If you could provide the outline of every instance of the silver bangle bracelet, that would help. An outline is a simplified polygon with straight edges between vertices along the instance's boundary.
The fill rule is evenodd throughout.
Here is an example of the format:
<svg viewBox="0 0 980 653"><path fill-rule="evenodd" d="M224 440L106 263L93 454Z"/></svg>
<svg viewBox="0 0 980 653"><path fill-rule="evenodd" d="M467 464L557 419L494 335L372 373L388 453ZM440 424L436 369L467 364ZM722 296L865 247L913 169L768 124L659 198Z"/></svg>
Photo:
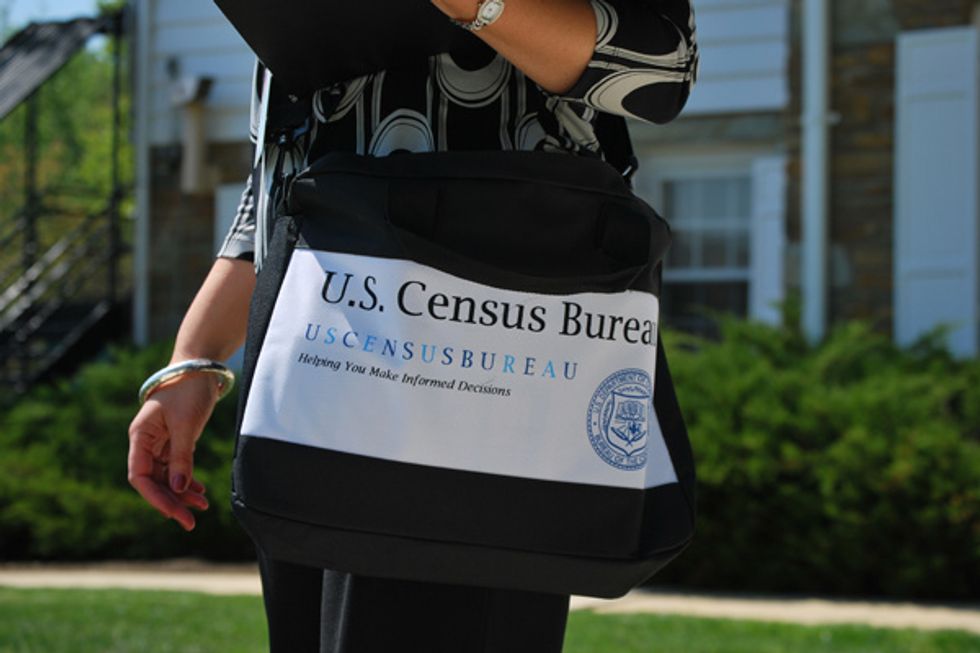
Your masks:
<svg viewBox="0 0 980 653"><path fill-rule="evenodd" d="M218 400L224 398L231 390L234 384L235 377L233 372L224 364L214 360L201 358L184 361L170 365L159 370L146 379L139 390L139 401L140 405L144 404L149 395L159 386L167 381L190 372L201 371L216 374L219 378L219 393Z"/></svg>

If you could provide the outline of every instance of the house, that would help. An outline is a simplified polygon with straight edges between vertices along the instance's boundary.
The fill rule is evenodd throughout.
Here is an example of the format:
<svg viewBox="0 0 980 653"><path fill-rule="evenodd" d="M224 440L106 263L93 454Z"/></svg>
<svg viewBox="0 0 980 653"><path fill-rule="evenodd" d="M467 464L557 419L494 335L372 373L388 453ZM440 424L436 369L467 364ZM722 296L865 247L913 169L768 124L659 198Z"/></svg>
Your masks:
<svg viewBox="0 0 980 653"><path fill-rule="evenodd" d="M665 270L664 323L702 331L709 328L698 307L706 307L768 321L780 320L779 303L800 292L804 328L816 340L833 322L863 318L905 343L939 323L951 324L950 345L960 355L976 355L980 341L980 292L978 212L978 49L976 1L962 0L694 0L701 61L699 80L681 117L666 125L630 123L641 166L635 187L671 222L676 238ZM134 323L137 342L172 337L234 214L251 160L247 137L252 55L212 3L135 0L138 164Z"/></svg>

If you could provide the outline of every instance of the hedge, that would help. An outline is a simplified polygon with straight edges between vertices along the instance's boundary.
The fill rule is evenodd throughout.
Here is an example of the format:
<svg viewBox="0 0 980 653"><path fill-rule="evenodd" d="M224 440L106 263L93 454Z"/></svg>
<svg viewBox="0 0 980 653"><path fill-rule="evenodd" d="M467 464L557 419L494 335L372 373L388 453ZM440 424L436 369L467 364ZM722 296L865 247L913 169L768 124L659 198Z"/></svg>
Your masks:
<svg viewBox="0 0 980 653"><path fill-rule="evenodd" d="M664 335L671 366L692 439L698 474L698 530L692 546L653 581L692 588L955 599L980 596L980 362L954 360L941 345L941 332L902 350L863 323L839 325L819 346L810 346L796 330L720 318L720 340L704 340L676 333ZM228 505L235 399L220 402L197 448L197 469L209 488L212 506L190 535L157 515L125 482L126 429L137 409L135 391L144 377L167 360L172 342L141 350L111 347L106 360L89 365L73 378L35 391L0 418L0 559L74 559L197 556L213 559L243 559L252 556L252 546L237 527Z"/></svg>
<svg viewBox="0 0 980 653"><path fill-rule="evenodd" d="M233 449L235 409L234 395L218 404L195 451L196 475L207 485L211 506L190 534L149 507L127 482L128 425L138 410L137 390L146 376L167 363L173 343L161 343L142 350L109 346L105 360L89 364L73 377L49 386L39 387L0 418L0 560L37 559L81 560L107 558L151 558L165 556L198 556L220 559L242 559L254 554L249 539L241 533L230 510L230 463Z"/></svg>
<svg viewBox="0 0 980 653"><path fill-rule="evenodd" d="M698 476L698 529L693 544L656 582L677 582L689 587L779 592L792 591L929 598L974 598L980 594L980 361L955 361L941 345L944 333L936 331L904 351L862 322L840 325L817 347L810 347L798 331L720 318L721 340L708 342L677 334L666 337L670 364L691 436Z"/></svg>

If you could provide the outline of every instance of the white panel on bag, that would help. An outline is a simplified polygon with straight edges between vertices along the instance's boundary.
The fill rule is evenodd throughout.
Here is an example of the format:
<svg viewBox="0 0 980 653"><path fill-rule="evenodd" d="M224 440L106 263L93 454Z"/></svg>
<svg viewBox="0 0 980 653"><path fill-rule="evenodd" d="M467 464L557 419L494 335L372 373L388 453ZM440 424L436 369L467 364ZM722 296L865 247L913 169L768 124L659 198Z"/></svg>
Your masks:
<svg viewBox="0 0 980 653"><path fill-rule="evenodd" d="M659 300L651 294L637 291L551 295L505 290L471 282L410 261L298 249L293 253L259 354L243 417L243 434L394 461L499 475L640 489L678 481L652 405ZM587 337L591 316L605 315L606 337ZM646 335L625 325L646 322ZM492 313L506 316L499 321L486 319Z"/></svg>

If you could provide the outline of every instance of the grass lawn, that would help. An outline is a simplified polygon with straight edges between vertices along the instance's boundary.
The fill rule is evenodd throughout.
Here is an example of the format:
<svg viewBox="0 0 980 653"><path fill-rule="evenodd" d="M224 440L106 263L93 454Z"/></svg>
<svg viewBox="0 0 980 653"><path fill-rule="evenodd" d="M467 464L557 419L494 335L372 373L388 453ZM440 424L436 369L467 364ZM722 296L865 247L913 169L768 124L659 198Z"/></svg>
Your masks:
<svg viewBox="0 0 980 653"><path fill-rule="evenodd" d="M25 590L0 588L0 653L167 653L264 653L266 637L261 601L259 597L221 597L190 593L107 590ZM818 627L652 615L601 616L588 612L573 612L566 636L565 653L975 653L980 650L980 637L958 632L941 632L882 630L856 626Z"/></svg>

